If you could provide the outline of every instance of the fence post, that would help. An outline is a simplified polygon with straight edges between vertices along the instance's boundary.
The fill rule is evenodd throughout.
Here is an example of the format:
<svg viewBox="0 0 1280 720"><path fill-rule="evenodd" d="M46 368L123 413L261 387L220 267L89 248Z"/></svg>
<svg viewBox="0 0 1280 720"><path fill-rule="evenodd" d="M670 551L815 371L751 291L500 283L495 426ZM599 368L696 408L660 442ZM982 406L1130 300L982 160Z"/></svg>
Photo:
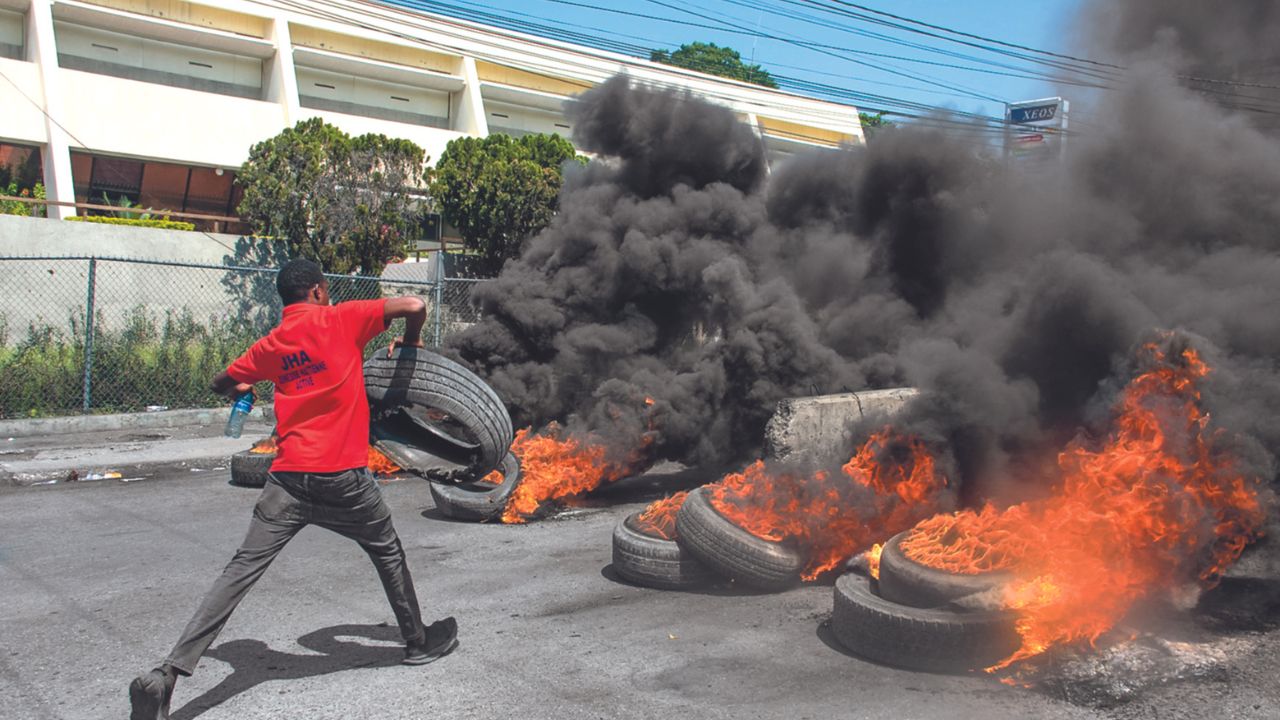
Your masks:
<svg viewBox="0 0 1280 720"><path fill-rule="evenodd" d="M91 405L93 352L95 328L95 301L96 279L96 257L90 257L87 287L83 381L83 413L89 413Z"/></svg>
<svg viewBox="0 0 1280 720"><path fill-rule="evenodd" d="M443 299L444 264L443 251L437 253L437 259L435 271L435 297L433 317L433 346L439 347L441 340L441 307Z"/></svg>

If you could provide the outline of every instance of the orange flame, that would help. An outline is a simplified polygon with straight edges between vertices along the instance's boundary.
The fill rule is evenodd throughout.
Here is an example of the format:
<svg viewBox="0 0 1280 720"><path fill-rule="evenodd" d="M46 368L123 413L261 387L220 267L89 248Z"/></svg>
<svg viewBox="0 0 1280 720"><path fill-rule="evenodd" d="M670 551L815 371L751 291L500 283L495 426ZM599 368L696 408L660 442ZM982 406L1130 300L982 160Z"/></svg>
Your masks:
<svg viewBox="0 0 1280 720"><path fill-rule="evenodd" d="M572 498L606 484L635 474L643 464L643 449L652 440L647 436L640 441L641 450L632 453L626 460L620 462L609 460L609 449L590 438L563 437L559 426L553 423L536 435L527 428L517 432L510 450L520 459L522 478L509 499L502 517L503 523L524 523L546 501Z"/></svg>
<svg viewBox="0 0 1280 720"><path fill-rule="evenodd" d="M372 446L368 446L367 463L371 473L382 475L389 475L402 469L379 451Z"/></svg>
<svg viewBox="0 0 1280 720"><path fill-rule="evenodd" d="M495 485L500 485L504 479L504 475L498 470L493 470L481 478L478 479L477 482Z"/></svg>
<svg viewBox="0 0 1280 720"><path fill-rule="evenodd" d="M889 536L942 509L949 500L942 497L948 480L936 471L934 459L920 440L886 427L869 438L837 475L820 471L809 476L771 472L761 460L707 487L711 504L730 521L758 537L778 542L789 541L801 546L809 558L801 577L810 581L876 541Z"/></svg>
<svg viewBox="0 0 1280 720"><path fill-rule="evenodd" d="M916 528L901 546L906 555L931 566L963 573L1007 568L1015 578L1002 591L1005 605L1019 614L1016 623L1023 642L1019 650L991 670L1038 654L1055 645L1081 640L1093 642L1118 622L1135 601L1158 592L1175 593L1192 582L1209 587L1259 534L1264 520L1260 479L1245 476L1219 445L1223 435L1208 429L1209 415L1201 409L1198 383L1210 370L1192 348L1170 358L1153 343L1142 350L1155 367L1131 380L1117 403L1112 429L1095 450L1083 436L1071 442L1057 459L1062 485L1050 498L999 510L991 507L932 518Z"/></svg>
<svg viewBox="0 0 1280 720"><path fill-rule="evenodd" d="M274 435L258 441L253 444L249 451L254 454L272 454L277 452L277 439Z"/></svg>
<svg viewBox="0 0 1280 720"><path fill-rule="evenodd" d="M640 530L647 534L667 540L674 540L676 536L675 529L675 520L677 512L683 504L687 495L687 491L682 491L652 503L636 517L636 524Z"/></svg>
<svg viewBox="0 0 1280 720"><path fill-rule="evenodd" d="M878 580L879 578L880 560L884 546L880 543L876 543L870 549L866 551L866 557L868 565L868 571L871 577Z"/></svg>

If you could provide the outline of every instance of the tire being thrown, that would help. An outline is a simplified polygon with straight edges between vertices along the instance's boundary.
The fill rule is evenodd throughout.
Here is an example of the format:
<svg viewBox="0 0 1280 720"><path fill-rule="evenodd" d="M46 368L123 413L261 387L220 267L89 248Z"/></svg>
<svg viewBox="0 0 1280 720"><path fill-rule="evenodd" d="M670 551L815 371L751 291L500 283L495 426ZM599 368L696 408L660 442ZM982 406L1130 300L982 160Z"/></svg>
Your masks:
<svg viewBox="0 0 1280 720"><path fill-rule="evenodd" d="M433 501L442 514L453 519L484 522L496 519L501 516L509 498L520 482L520 465L514 454L507 453L500 469L503 476L502 482L497 485L476 481L454 485L433 482L429 483Z"/></svg>
<svg viewBox="0 0 1280 720"><path fill-rule="evenodd" d="M382 352L374 353L364 364L365 383L375 425L379 418L405 406L431 409L440 417L446 418L448 425L435 434L449 438L460 453L460 461L481 476L498 467L502 463L515 435L507 409L495 392L479 377L461 365L436 353L419 348L401 347L389 358Z"/></svg>
<svg viewBox="0 0 1280 720"><path fill-rule="evenodd" d="M880 557L879 576L879 590L881 597L894 603L921 608L937 607L960 599L995 590L1009 581L1010 575L1005 572L989 572L973 574L954 573L930 567L908 557L900 547L910 531L906 531L891 538L884 546Z"/></svg>
<svg viewBox="0 0 1280 720"><path fill-rule="evenodd" d="M238 487L260 488L264 487L268 479L271 465L276 457L276 453L255 453L248 450L232 454L230 464L230 484Z"/></svg>
<svg viewBox="0 0 1280 720"><path fill-rule="evenodd" d="M636 521L642 512L636 512L627 516L616 525L612 536L612 567L621 578L638 585L663 589L679 589L698 586L716 580L716 575L674 540L664 538L644 531Z"/></svg>
<svg viewBox="0 0 1280 720"><path fill-rule="evenodd" d="M689 493L676 516L677 543L712 570L735 581L763 590L782 590L796 583L805 563L803 556L791 544L759 538L734 524L713 507L704 488L699 488Z"/></svg>
<svg viewBox="0 0 1280 720"><path fill-rule="evenodd" d="M960 672L988 667L1012 655L1020 646L1020 638L1015 628L1015 615L1006 611L961 611L938 608L915 608L891 602L875 593L870 578L847 572L836 580L831 628L840 644L862 657L879 663L908 669L935 672Z"/></svg>

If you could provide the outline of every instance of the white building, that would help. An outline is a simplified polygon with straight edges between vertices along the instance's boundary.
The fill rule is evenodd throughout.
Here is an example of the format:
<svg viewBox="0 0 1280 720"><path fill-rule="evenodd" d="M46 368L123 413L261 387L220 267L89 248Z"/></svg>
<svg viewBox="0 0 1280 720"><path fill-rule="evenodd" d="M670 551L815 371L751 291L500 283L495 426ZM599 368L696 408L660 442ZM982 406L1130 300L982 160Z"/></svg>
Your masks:
<svg viewBox="0 0 1280 720"><path fill-rule="evenodd" d="M92 203L123 196L144 207L231 216L239 199L232 181L252 145L303 119L318 116L352 134L375 132L411 140L437 159L450 139L491 133L557 132L568 137L573 129L561 110L565 99L623 71L639 82L683 88L728 107L757 129L773 158L807 147L863 142L856 108L587 48L362 0L224 0L213 5L170 0L0 0L0 165L18 164L37 152L50 201ZM50 206L52 218L75 214L73 205Z"/></svg>

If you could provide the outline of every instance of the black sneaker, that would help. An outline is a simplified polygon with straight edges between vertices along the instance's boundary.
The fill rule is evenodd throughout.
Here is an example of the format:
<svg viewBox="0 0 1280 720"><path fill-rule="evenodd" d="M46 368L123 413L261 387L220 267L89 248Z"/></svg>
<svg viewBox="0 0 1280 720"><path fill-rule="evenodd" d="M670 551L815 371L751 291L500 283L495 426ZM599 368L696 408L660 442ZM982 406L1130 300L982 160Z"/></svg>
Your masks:
<svg viewBox="0 0 1280 720"><path fill-rule="evenodd" d="M134 679L129 686L129 692L132 708L130 720L168 720L170 703L176 679L157 668Z"/></svg>
<svg viewBox="0 0 1280 720"><path fill-rule="evenodd" d="M427 628L424 640L420 643L411 643L406 646L404 659L402 663L406 665L423 665L434 661L452 652L458 645L456 620L452 617L448 617L442 620L434 622Z"/></svg>

